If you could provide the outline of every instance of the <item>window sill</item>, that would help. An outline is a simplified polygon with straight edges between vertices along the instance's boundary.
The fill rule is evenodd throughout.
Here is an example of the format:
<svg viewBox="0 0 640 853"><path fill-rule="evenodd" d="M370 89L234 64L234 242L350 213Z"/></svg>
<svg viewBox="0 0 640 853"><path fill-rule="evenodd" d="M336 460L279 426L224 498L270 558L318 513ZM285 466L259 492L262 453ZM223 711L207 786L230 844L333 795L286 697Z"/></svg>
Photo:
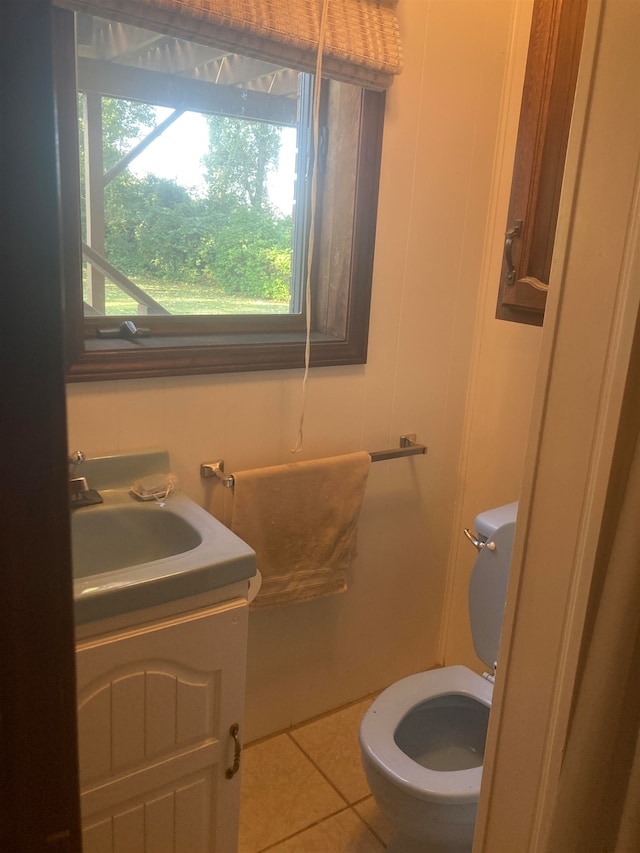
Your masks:
<svg viewBox="0 0 640 853"><path fill-rule="evenodd" d="M261 333L205 335L194 337L155 337L130 340L92 338L84 341L84 351L69 370L67 378L70 382L159 377L163 376L231 372L243 372L302 368L304 364L305 335L300 332L284 333ZM366 362L366 338L339 339L314 331L311 336L311 367L361 364Z"/></svg>

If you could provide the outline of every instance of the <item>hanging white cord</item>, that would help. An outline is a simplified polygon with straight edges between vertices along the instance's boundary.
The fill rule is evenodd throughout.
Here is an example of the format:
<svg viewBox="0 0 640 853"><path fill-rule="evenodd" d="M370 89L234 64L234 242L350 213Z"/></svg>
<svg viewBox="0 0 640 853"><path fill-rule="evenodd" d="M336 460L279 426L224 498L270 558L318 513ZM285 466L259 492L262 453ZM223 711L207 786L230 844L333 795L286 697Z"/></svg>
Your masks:
<svg viewBox="0 0 640 853"><path fill-rule="evenodd" d="M320 97L322 73L322 60L326 29L328 8L330 0L320 0L321 6L319 35L316 62L312 116L313 144L313 161L311 167L311 177L309 235L305 283L305 308L306 328L305 351L305 365L302 383L302 396L300 418L297 438L295 446L291 449L291 453L298 453L302 450L304 421L306 412L307 396L307 384L309 372L311 341L311 273L314 250L314 241L316 220L317 192L317 171L319 140L319 127Z"/></svg>

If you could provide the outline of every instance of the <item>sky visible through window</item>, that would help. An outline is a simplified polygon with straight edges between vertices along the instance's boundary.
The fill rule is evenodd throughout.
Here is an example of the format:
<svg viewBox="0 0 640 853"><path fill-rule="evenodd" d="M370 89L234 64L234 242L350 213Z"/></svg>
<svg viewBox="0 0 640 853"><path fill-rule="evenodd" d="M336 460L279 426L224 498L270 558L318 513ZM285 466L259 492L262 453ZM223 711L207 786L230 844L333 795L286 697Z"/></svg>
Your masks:
<svg viewBox="0 0 640 853"><path fill-rule="evenodd" d="M208 134L206 117L200 113L188 112L183 115L130 164L130 170L139 177L151 173L167 179L171 179L198 195L204 195L206 187L203 175L202 159L207 152ZM293 206L296 148L296 132L294 128L283 127L281 131L281 145L278 168L269 174L267 184L270 201L284 215L290 214ZM156 115L158 124L171 113L171 109L156 107Z"/></svg>

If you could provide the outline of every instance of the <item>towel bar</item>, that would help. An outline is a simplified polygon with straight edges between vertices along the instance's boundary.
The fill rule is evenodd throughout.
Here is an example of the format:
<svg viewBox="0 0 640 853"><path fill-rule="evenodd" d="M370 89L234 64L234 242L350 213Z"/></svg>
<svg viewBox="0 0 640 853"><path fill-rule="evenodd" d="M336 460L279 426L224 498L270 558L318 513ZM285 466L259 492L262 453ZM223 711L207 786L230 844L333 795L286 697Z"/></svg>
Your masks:
<svg viewBox="0 0 640 853"><path fill-rule="evenodd" d="M372 462L376 462L408 456L426 454L427 450L426 446L416 442L416 434L401 435L398 448L369 452ZM200 475L202 479L217 478L224 486L231 489L234 485L234 476L224 474L224 460L220 459L213 462L202 463L200 467Z"/></svg>

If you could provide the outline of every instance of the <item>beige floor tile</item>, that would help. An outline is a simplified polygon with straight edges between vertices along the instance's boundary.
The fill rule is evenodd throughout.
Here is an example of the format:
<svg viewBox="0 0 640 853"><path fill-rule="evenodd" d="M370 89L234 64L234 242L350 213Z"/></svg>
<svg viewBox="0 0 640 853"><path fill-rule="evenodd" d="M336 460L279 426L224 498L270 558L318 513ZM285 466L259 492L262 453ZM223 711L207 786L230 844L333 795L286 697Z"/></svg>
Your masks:
<svg viewBox="0 0 640 853"><path fill-rule="evenodd" d="M346 810L327 819L296 836L273 847L268 853L380 853L385 849L383 844L373 835L365 825L351 809Z"/></svg>
<svg viewBox="0 0 640 853"><path fill-rule="evenodd" d="M254 853L291 835L342 809L346 804L287 735L281 735L247 748L243 753L242 789L241 796L239 853Z"/></svg>
<svg viewBox="0 0 640 853"><path fill-rule="evenodd" d="M371 796L356 805L354 809L379 838L387 845L394 833L394 829L392 824L380 810L373 797Z"/></svg>
<svg viewBox="0 0 640 853"><path fill-rule="evenodd" d="M350 804L370 794L361 765L358 736L360 723L365 712L373 700L366 699L313 722L302 726L290 733L294 739L338 789Z"/></svg>

